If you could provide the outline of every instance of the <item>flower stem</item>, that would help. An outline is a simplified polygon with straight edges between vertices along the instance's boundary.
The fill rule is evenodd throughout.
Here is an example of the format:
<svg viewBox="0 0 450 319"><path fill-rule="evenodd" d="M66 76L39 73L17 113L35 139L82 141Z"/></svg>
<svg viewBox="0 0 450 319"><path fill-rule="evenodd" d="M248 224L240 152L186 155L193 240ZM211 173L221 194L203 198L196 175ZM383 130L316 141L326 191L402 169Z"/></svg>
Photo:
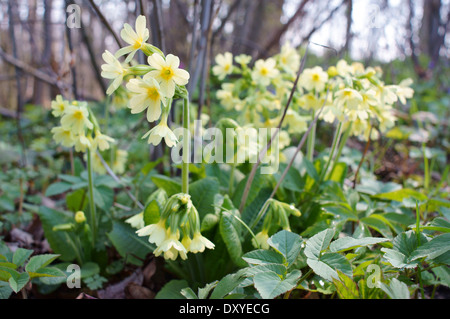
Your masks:
<svg viewBox="0 0 450 319"><path fill-rule="evenodd" d="M184 129L183 146L183 152L182 175L182 192L189 195L189 173L190 151L190 142L188 137L189 135L189 97L184 98L183 115L183 125Z"/></svg>
<svg viewBox="0 0 450 319"><path fill-rule="evenodd" d="M345 131L339 144L338 150L335 157L334 158L332 169L330 171L327 177L327 179L332 175L334 171L342 153L344 146L345 146L350 134L352 126L352 122L351 122L348 127Z"/></svg>
<svg viewBox="0 0 450 319"><path fill-rule="evenodd" d="M341 135L342 123L340 121L335 132L335 136L334 136L331 149L328 160L325 166L320 175L319 182L319 186L323 181L326 175L331 163L333 160L337 146L338 146Z"/></svg>
<svg viewBox="0 0 450 319"><path fill-rule="evenodd" d="M89 198L90 210L90 225L92 233L92 238L93 246L95 246L97 229L96 207L95 206L93 190L93 175L92 158L92 154L90 149L88 149L87 152L87 159L88 181Z"/></svg>
<svg viewBox="0 0 450 319"><path fill-rule="evenodd" d="M234 178L236 166L236 164L234 161L232 165L231 163L231 169L229 183L229 188L228 192L230 197L232 196L234 185Z"/></svg>
<svg viewBox="0 0 450 319"><path fill-rule="evenodd" d="M313 160L315 144L316 127L316 123L314 123L310 133L308 137L307 146L307 158L311 163ZM313 111L312 114L312 118L314 121L315 115L315 111Z"/></svg>

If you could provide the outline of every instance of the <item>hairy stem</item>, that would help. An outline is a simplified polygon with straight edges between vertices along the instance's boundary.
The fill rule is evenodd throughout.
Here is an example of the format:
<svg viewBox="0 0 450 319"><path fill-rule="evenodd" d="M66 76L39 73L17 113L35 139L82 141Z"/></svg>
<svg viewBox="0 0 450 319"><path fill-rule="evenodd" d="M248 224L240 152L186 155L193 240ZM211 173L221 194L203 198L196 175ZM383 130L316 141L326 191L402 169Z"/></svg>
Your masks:
<svg viewBox="0 0 450 319"><path fill-rule="evenodd" d="M87 159L88 181L89 198L90 212L90 225L92 233L92 237L93 245L95 245L97 233L97 226L96 209L94 199L93 188L94 190L93 183L93 175L92 158L92 154L90 149L88 149L87 152Z"/></svg>
<svg viewBox="0 0 450 319"><path fill-rule="evenodd" d="M182 192L189 195L189 173L190 151L190 142L188 137L189 127L189 99L188 97L184 99L183 114L183 125L184 129L183 146L183 152L182 175Z"/></svg>

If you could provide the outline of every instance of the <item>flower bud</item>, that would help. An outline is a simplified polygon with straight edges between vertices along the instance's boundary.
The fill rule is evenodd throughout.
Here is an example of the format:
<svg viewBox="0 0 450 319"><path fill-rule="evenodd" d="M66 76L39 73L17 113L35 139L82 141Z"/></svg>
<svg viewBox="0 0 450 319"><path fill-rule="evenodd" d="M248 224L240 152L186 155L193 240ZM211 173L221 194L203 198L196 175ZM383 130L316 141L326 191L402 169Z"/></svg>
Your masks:
<svg viewBox="0 0 450 319"><path fill-rule="evenodd" d="M329 77L334 77L338 75L338 71L336 67L334 66L330 66L327 72Z"/></svg>
<svg viewBox="0 0 450 319"><path fill-rule="evenodd" d="M78 211L77 213L76 211L75 218L74 216L76 223L82 223L86 221L86 217L83 211Z"/></svg>

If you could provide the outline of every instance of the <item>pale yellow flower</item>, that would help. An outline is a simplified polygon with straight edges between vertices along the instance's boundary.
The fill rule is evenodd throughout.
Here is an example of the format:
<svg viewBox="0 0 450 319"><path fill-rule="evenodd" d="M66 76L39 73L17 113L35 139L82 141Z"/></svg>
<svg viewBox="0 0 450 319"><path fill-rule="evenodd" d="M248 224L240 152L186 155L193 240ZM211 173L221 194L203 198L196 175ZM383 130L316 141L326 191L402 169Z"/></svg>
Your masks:
<svg viewBox="0 0 450 319"><path fill-rule="evenodd" d="M89 119L89 112L85 106L81 106L69 105L65 111L63 116L61 119L61 125L66 129L71 129L75 134L79 134L84 133L86 128L91 129L93 128L93 123Z"/></svg>
<svg viewBox="0 0 450 319"><path fill-rule="evenodd" d="M136 232L140 237L149 236L149 242L152 243L156 244L158 246L162 244L167 238L167 231L165 225L165 220L161 218L159 222L155 224L151 224L147 226L143 227L137 231ZM143 223L143 218L142 221Z"/></svg>
<svg viewBox="0 0 450 319"><path fill-rule="evenodd" d="M300 65L300 56L296 49L292 47L290 43L288 42L287 42L282 46L281 51L278 57L279 64L280 64L282 68L290 73L296 73Z"/></svg>
<svg viewBox="0 0 450 319"><path fill-rule="evenodd" d="M223 106L228 110L230 110L234 108L236 104L236 99L234 96L233 92L235 85L234 83L223 83L220 90L217 91L216 95L217 97L220 101L222 106Z"/></svg>
<svg viewBox="0 0 450 319"><path fill-rule="evenodd" d="M165 59L157 53L156 53L148 57L148 62L150 66L157 69L149 72L148 75L156 79L159 83L162 91L165 97L169 98L173 97L175 93L175 89L176 85L182 86L187 84L190 76L188 72L184 70L179 68L180 62L179 58L171 54L167 55Z"/></svg>
<svg viewBox="0 0 450 319"><path fill-rule="evenodd" d="M56 100L51 102L51 107L53 110L52 112L53 116L58 117L62 115L67 107L68 107L68 102L64 100L63 99L61 95L57 95L56 98Z"/></svg>
<svg viewBox="0 0 450 319"><path fill-rule="evenodd" d="M324 90L328 79L328 74L320 67L313 67L315 68L305 69L300 76L299 80L299 84L304 88L309 91L315 90L316 92L320 92Z"/></svg>
<svg viewBox="0 0 450 319"><path fill-rule="evenodd" d="M278 135L279 137L278 143L280 149L283 149L287 147L291 144L291 141L289 133L287 131L281 130Z"/></svg>
<svg viewBox="0 0 450 319"><path fill-rule="evenodd" d="M229 52L227 52L223 54L218 54L215 59L216 65L212 68L213 74L217 76L219 80L223 80L226 76L232 73L233 69L233 55Z"/></svg>
<svg viewBox="0 0 450 319"><path fill-rule="evenodd" d="M164 258L171 260L176 260L179 254L183 260L187 260L187 250L179 240L179 232L177 229L176 233L171 233L170 228L166 231L169 235L157 248L154 252L154 256L160 256L164 252Z"/></svg>
<svg viewBox="0 0 450 319"><path fill-rule="evenodd" d="M112 138L108 136L103 134L98 130L96 130L95 133L95 137L93 141L93 149L97 149L97 147L100 151L104 151L110 148L109 142L110 143L112 143L116 141Z"/></svg>
<svg viewBox="0 0 450 319"><path fill-rule="evenodd" d="M63 127L53 127L51 131L54 135L53 134L53 139L58 143L65 147L71 147L74 145L75 141L75 136L72 131L73 130Z"/></svg>
<svg viewBox="0 0 450 319"><path fill-rule="evenodd" d="M87 149L87 148L91 148L92 144L90 140L83 134L78 135L76 138L75 145L75 149L77 152L81 152L85 153Z"/></svg>
<svg viewBox="0 0 450 319"><path fill-rule="evenodd" d="M214 249L215 245L213 243L203 236L202 236L200 232L196 232L193 237L192 240L189 240L189 245L185 246L187 250L193 253L199 253L203 252L206 248L210 249Z"/></svg>
<svg viewBox="0 0 450 319"><path fill-rule="evenodd" d="M125 167L127 160L128 156L128 152L127 151L118 149L115 154L114 161L112 167L113 172L117 174L123 174L125 171Z"/></svg>
<svg viewBox="0 0 450 319"><path fill-rule="evenodd" d="M254 81L258 84L265 86L268 86L271 82L271 80L278 76L279 72L276 68L276 61L272 58L270 58L266 60L259 59L261 60L256 61L255 66L253 70L251 75L253 80Z"/></svg>
<svg viewBox="0 0 450 319"><path fill-rule="evenodd" d="M406 79L401 81L397 87L397 89L396 93L398 97L402 104L406 104L406 99L408 99L412 98L414 94L414 90L410 87L413 83L413 80L409 78Z"/></svg>
<svg viewBox="0 0 450 319"><path fill-rule="evenodd" d="M362 103L363 99L363 98L359 92L353 89L347 88L340 90L335 93L335 101L336 105L340 108L357 109L358 105Z"/></svg>
<svg viewBox="0 0 450 319"><path fill-rule="evenodd" d="M152 144L156 146L160 144L163 138L168 147L174 147L178 141L175 135L172 130L168 127L167 122L167 115L164 113L159 124L145 134L142 138L144 139L148 137L148 144Z"/></svg>
<svg viewBox="0 0 450 319"><path fill-rule="evenodd" d="M307 130L308 126L308 117L304 117L299 114L299 113L292 110L293 109L288 109L288 110L285 117L285 123L289 126L288 131L290 134L301 133L305 132Z"/></svg>
<svg viewBox="0 0 450 319"><path fill-rule="evenodd" d="M126 85L128 90L134 94L129 101L129 108L131 109L131 113L134 114L140 113L147 109L147 119L149 122L153 122L159 119L162 112L162 108L161 103L164 107L166 104L166 100L163 95L161 88L159 84L150 74L146 74L142 79L131 79Z"/></svg>
<svg viewBox="0 0 450 319"><path fill-rule="evenodd" d="M96 151L92 155L92 167L94 171L95 172L100 175L102 175L106 174L106 169ZM85 155L85 160L87 160L87 155Z"/></svg>
<svg viewBox="0 0 450 319"><path fill-rule="evenodd" d="M344 60L340 60L336 65L336 67L337 71L340 76L345 76L351 74L353 71L352 67Z"/></svg>
<svg viewBox="0 0 450 319"><path fill-rule="evenodd" d="M251 61L252 57L248 55L244 54L240 54L240 55L235 57L235 61L242 66L248 65Z"/></svg>
<svg viewBox="0 0 450 319"><path fill-rule="evenodd" d="M125 23L124 27L121 31L121 36L124 41L129 44L129 45L117 51L116 58L124 55L129 54L124 63L129 63L133 58L137 51L142 48L142 47L149 38L149 31L146 27L146 17L142 15L136 19L135 26L136 30L135 32L129 24Z"/></svg>
<svg viewBox="0 0 450 319"><path fill-rule="evenodd" d="M397 93L396 95L397 88L398 87L394 85L390 85L384 86L385 85L381 85L377 87L377 97L380 101L382 105L386 104L391 105L396 102L397 102L398 98Z"/></svg>
<svg viewBox="0 0 450 319"><path fill-rule="evenodd" d="M101 76L105 78L113 81L108 88L106 92L109 96L116 91L122 83L125 75L127 71L112 53L107 50L101 55L103 59L106 63L101 66L102 70Z"/></svg>

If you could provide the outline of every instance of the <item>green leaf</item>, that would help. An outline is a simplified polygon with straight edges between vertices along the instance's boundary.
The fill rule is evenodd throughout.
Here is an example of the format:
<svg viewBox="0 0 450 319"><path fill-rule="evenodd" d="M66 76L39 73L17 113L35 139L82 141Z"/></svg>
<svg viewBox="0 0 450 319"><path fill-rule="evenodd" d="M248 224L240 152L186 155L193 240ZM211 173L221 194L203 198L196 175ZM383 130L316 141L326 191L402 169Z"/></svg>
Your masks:
<svg viewBox="0 0 450 319"><path fill-rule="evenodd" d="M173 179L163 175L156 175L151 177L151 179L156 186L165 190L169 198L170 197L176 194L181 193L182 188L180 183L174 180Z"/></svg>
<svg viewBox="0 0 450 319"><path fill-rule="evenodd" d="M376 244L390 240L385 238L368 237L358 238L346 237L345 237L337 239L330 244L330 251L333 252L341 252L354 249L358 247L362 247Z"/></svg>
<svg viewBox="0 0 450 319"><path fill-rule="evenodd" d="M393 249L386 248L382 248L381 251L385 253L383 257L393 266L397 268L415 268L419 262L412 261L412 256L413 252L417 249L418 245L416 233L413 231L408 231L402 233L395 237L393 241ZM421 234L421 243L427 242L427 239Z"/></svg>
<svg viewBox="0 0 450 319"><path fill-rule="evenodd" d="M23 265L26 260L33 254L33 250L23 249L24 248L19 248L14 252L13 259L13 263L19 267Z"/></svg>
<svg viewBox="0 0 450 319"><path fill-rule="evenodd" d="M147 204L144 210L144 212L143 216L145 225L155 224L159 221L160 217L160 208L157 201L153 200Z"/></svg>
<svg viewBox="0 0 450 319"><path fill-rule="evenodd" d="M113 204L114 198L114 192L112 189L105 186L101 186L93 188L94 201L97 206L101 209L105 211L109 211Z"/></svg>
<svg viewBox="0 0 450 319"><path fill-rule="evenodd" d="M428 259L433 259L438 257L450 250L450 233L446 233L435 237L429 241L417 248L411 255L411 260L415 260L424 257Z"/></svg>
<svg viewBox="0 0 450 319"><path fill-rule="evenodd" d="M45 267L55 260L55 259L59 257L61 255L55 254L45 254L41 255L33 256L25 266L25 270L28 272L36 272L41 268Z"/></svg>
<svg viewBox="0 0 450 319"><path fill-rule="evenodd" d="M0 281L0 300L8 299L12 293L13 291L7 282L4 282Z"/></svg>
<svg viewBox="0 0 450 319"><path fill-rule="evenodd" d="M156 294L155 299L185 299L185 297L181 294L181 290L189 286L187 281L185 280L172 280L163 286L163 288Z"/></svg>
<svg viewBox="0 0 450 319"><path fill-rule="evenodd" d="M436 276L439 281L448 288L450 288L450 268L446 266L439 266L441 267L436 267L432 269L432 271Z"/></svg>
<svg viewBox="0 0 450 319"><path fill-rule="evenodd" d="M346 163L340 162L336 164L331 176L330 176L329 180L334 181L342 185L344 181L347 174L348 168Z"/></svg>
<svg viewBox="0 0 450 319"><path fill-rule="evenodd" d="M63 181L71 184L75 184L83 182L83 179L77 176L68 175L62 174L60 174L59 176L58 174L58 178Z"/></svg>
<svg viewBox="0 0 450 319"><path fill-rule="evenodd" d="M283 277L286 276L287 272L287 268L285 265L277 263L268 263L266 264L252 265L252 266L245 268L241 270L243 275L247 277L251 277L261 272L265 272L269 271L277 273L278 275Z"/></svg>
<svg viewBox="0 0 450 319"><path fill-rule="evenodd" d="M273 299L280 295L285 293L291 290L297 286L297 283L301 276L301 271L296 269L287 275L285 279L283 279L277 274L273 272L265 272L259 273L254 276L254 285L257 290L263 299Z"/></svg>
<svg viewBox="0 0 450 319"><path fill-rule="evenodd" d="M382 216L378 214L372 214L371 216L367 217L361 218L361 222L373 229L382 235L387 238L392 238L393 236L391 230L389 226L389 222Z"/></svg>
<svg viewBox="0 0 450 319"><path fill-rule="evenodd" d="M83 264L81 268L80 269L80 277L83 279L88 278L100 273L100 268L98 264L93 262L88 262L84 264Z"/></svg>
<svg viewBox="0 0 450 319"><path fill-rule="evenodd" d="M312 237L306 241L306 245L304 253L310 259L319 259L321 252L327 248L333 238L335 233L335 229L330 228L320 232Z"/></svg>
<svg viewBox="0 0 450 319"><path fill-rule="evenodd" d="M10 262L5 261L1 261L0 263L0 267L4 267L9 268L14 270L18 268L19 267L15 264Z"/></svg>
<svg viewBox="0 0 450 319"><path fill-rule="evenodd" d="M63 182L59 182L51 184L46 190L45 195L45 196L49 197L61 194L71 189L72 188L72 184L67 183Z"/></svg>
<svg viewBox="0 0 450 319"><path fill-rule="evenodd" d="M220 189L220 184L217 178L208 177L192 183L189 187L189 193L191 196L192 201L194 205L197 209L199 213L201 219L207 214L212 214L215 212L214 203L216 194L218 194Z"/></svg>
<svg viewBox="0 0 450 319"><path fill-rule="evenodd" d="M141 237L137 236L136 231L131 226L120 221L113 221L113 228L111 232L107 234L108 237L113 245L121 256L127 259L130 263L138 266L142 265L142 260L145 260L146 256L155 249L155 246L149 243L147 237Z"/></svg>
<svg viewBox="0 0 450 319"><path fill-rule="evenodd" d="M450 233L450 222L445 219L441 217L438 217L434 219L427 225L419 228L429 230L436 231L446 233Z"/></svg>
<svg viewBox="0 0 450 319"><path fill-rule="evenodd" d="M183 288L180 292L186 299L199 299L197 295L195 293L190 287L185 287L187 288Z"/></svg>
<svg viewBox="0 0 450 319"><path fill-rule="evenodd" d="M392 299L410 299L410 294L408 288L408 287L405 283L401 282L395 278L394 278L390 281L389 286L384 283L380 283L380 288Z"/></svg>
<svg viewBox="0 0 450 319"><path fill-rule="evenodd" d="M242 258L244 260L248 263L252 265L275 264L282 264L284 263L283 256L278 253L274 251L268 250L261 249L257 250L254 250L243 255Z"/></svg>
<svg viewBox="0 0 450 319"><path fill-rule="evenodd" d="M66 204L68 209L73 212L82 211L84 211L88 201L88 197L87 193L85 189L79 189L77 190L72 192L66 195Z"/></svg>
<svg viewBox="0 0 450 319"><path fill-rule="evenodd" d="M220 219L216 214L209 214L205 215L201 223L201 232L204 232L210 230L215 227L218 223Z"/></svg>
<svg viewBox="0 0 450 319"><path fill-rule="evenodd" d="M223 211L221 217L219 224L219 228L221 236L227 248L228 253L232 261L238 266L245 266L245 264L241 257L242 257L242 246L240 237L238 229L239 225L238 226L237 221L232 214L240 214L237 210L231 212Z"/></svg>
<svg viewBox="0 0 450 319"><path fill-rule="evenodd" d="M357 284L351 278L340 271L337 271L339 279L333 278L332 280L336 288L336 290L341 300L342 299L360 299L360 296Z"/></svg>
<svg viewBox="0 0 450 319"><path fill-rule="evenodd" d="M337 270L339 270L348 276L352 278L352 270L351 265L347 259L343 256L339 254L335 253L324 253L320 258L320 260L308 258L307 263L315 273L325 279L325 280L332 281L332 278L339 279L338 275Z"/></svg>
<svg viewBox="0 0 450 319"><path fill-rule="evenodd" d="M250 205L257 197L262 188L265 186L268 181L269 177L265 174L261 174L261 168L259 168L253 179L252 186L249 191L246 202L246 206L244 209ZM249 176L247 176L239 182L233 195L232 199L235 207L239 207L242 196Z"/></svg>
<svg viewBox="0 0 450 319"><path fill-rule="evenodd" d="M15 274L11 274L11 276L8 281L12 290L17 293L27 284L30 279L30 277L28 273L24 272L25 273L20 273L16 272Z"/></svg>
<svg viewBox="0 0 450 319"><path fill-rule="evenodd" d="M372 196L375 198L387 200L391 200L401 202L405 199L408 198L412 198L421 201L427 200L427 196L419 192L412 189L401 189L392 192L379 194Z"/></svg>
<svg viewBox="0 0 450 319"><path fill-rule="evenodd" d="M269 238L267 242L270 246L283 255L289 266L294 263L301 249L302 239L299 235L292 232L286 230L282 230Z"/></svg>
<svg viewBox="0 0 450 319"><path fill-rule="evenodd" d="M233 291L244 279L244 278L236 274L229 274L220 280L217 285L214 289L211 295L210 299L222 299L227 295Z"/></svg>
<svg viewBox="0 0 450 319"><path fill-rule="evenodd" d="M73 222L73 218L61 212L42 206L39 209L38 214L42 223L44 231L45 237L48 241L51 247L54 252L61 255L60 259L64 261L73 261L77 256L77 245L75 244L77 239L73 233L63 232L57 232L53 231L53 227L61 224L65 224ZM78 256L77 260L81 260L81 256Z"/></svg>
<svg viewBox="0 0 450 319"><path fill-rule="evenodd" d="M51 277L66 277L64 272L57 268L53 267L44 267L39 269L34 272L28 272L30 276L30 278Z"/></svg>
<svg viewBox="0 0 450 319"><path fill-rule="evenodd" d="M215 280L217 281L213 281L212 283L206 284L204 288L199 288L198 291L198 298L201 299L207 299L212 289L214 289L217 285L219 281Z"/></svg>
<svg viewBox="0 0 450 319"><path fill-rule="evenodd" d="M11 212L15 210L15 205L13 200L8 198L4 196L3 196L1 197L0 198L0 209L5 211L9 211Z"/></svg>
<svg viewBox="0 0 450 319"><path fill-rule="evenodd" d="M356 187L356 191L364 193L371 195L387 193L392 192L399 190L402 186L398 184L392 182L386 183L372 179L361 179L361 184Z"/></svg>
<svg viewBox="0 0 450 319"><path fill-rule="evenodd" d="M111 189L116 188L121 186L119 183L114 180L111 176L107 175L99 175L101 176L96 176L94 180L94 186L97 187L104 186Z"/></svg>

